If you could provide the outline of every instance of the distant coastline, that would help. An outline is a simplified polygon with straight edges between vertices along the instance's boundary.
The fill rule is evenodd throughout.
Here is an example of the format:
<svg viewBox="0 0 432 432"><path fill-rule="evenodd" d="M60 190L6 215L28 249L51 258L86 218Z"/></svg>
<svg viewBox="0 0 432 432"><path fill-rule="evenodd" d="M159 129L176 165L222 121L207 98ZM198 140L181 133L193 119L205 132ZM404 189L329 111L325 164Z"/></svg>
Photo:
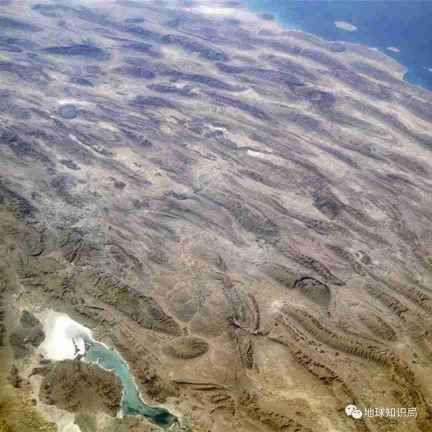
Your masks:
<svg viewBox="0 0 432 432"><path fill-rule="evenodd" d="M298 0L244 0L243 2L251 11L273 17L279 24L288 29L301 31L328 41L337 41L366 46L381 53L402 65L405 69L404 80L409 83L423 88L432 91L432 52L428 48L432 42L432 34L426 40L423 34L429 34L426 7L432 12L432 3L423 5L423 9L418 5L405 1L398 3L398 8L392 8L389 13L389 5L385 2L374 3L372 11L370 4L348 0L341 2L326 0L310 0L306 2Z"/></svg>

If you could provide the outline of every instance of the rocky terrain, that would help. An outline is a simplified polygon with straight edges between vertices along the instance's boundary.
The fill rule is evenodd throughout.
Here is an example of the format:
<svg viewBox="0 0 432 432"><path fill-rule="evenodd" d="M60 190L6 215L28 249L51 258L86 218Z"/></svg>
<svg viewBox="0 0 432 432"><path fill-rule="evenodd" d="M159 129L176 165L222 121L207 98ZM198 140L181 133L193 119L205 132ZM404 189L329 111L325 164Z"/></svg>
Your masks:
<svg viewBox="0 0 432 432"><path fill-rule="evenodd" d="M181 430L199 432L355 432L432 432L432 94L403 82L403 68L385 55L362 46L325 41L300 32L283 30L269 15L255 16L237 1L2 0L0 6L0 432L70 431L61 419L70 418L76 432L160 431L159 427L137 417L115 418L120 396L119 383L111 373L75 361L48 363L37 350L44 337L39 317L47 308L63 312L92 329L99 339L116 348L128 362L146 402L164 406L181 419ZM344 414L348 403L363 408L416 408L416 416L396 418L373 416L357 420Z"/></svg>
<svg viewBox="0 0 432 432"><path fill-rule="evenodd" d="M47 404L55 404L65 410L76 412L80 412L84 411L92 413L96 411L105 411L113 416L117 414L121 398L121 387L118 379L115 375L96 366L92 366L78 361L67 360L41 368L36 372L44 376L41 386L41 392L40 397L43 402Z"/></svg>

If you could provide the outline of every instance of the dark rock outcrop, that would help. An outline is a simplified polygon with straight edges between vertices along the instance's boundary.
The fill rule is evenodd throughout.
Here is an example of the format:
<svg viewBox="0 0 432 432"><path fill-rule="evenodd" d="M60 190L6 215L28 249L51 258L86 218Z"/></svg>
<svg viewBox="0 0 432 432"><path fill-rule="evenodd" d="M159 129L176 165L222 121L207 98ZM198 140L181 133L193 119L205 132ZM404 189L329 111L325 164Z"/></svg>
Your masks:
<svg viewBox="0 0 432 432"><path fill-rule="evenodd" d="M61 409L77 413L81 411L99 412L103 412L112 416L116 415L120 407L122 388L119 378L111 372L106 371L97 366L84 363L77 360L65 360L45 367L36 371L43 376L39 397L44 403L55 406Z"/></svg>

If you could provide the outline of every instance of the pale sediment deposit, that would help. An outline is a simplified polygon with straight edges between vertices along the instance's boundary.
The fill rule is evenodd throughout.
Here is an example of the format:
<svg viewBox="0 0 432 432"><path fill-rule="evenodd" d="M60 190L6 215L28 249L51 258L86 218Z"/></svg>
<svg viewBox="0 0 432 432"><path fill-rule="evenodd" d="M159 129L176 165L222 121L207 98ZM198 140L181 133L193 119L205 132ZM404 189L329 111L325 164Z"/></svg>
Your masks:
<svg viewBox="0 0 432 432"><path fill-rule="evenodd" d="M45 335L45 339L40 348L40 352L48 359L57 361L69 359L74 359L79 355L85 355L85 339L92 339L92 332L87 328L73 320L66 314L56 312L52 310L48 310L43 315L41 320L43 324Z"/></svg>
<svg viewBox="0 0 432 432"><path fill-rule="evenodd" d="M347 31L352 32L357 30L358 28L354 25L351 23L344 21L335 21L334 23L337 28Z"/></svg>
<svg viewBox="0 0 432 432"><path fill-rule="evenodd" d="M386 48L387 50L397 53L401 52L400 51L400 49L396 47L390 46Z"/></svg>

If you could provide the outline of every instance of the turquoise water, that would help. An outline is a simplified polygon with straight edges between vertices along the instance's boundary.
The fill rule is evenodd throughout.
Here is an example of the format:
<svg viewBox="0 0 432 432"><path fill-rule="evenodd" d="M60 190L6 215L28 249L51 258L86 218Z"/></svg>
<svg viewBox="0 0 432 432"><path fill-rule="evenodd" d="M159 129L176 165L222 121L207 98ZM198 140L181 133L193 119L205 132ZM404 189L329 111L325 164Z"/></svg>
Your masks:
<svg viewBox="0 0 432 432"><path fill-rule="evenodd" d="M328 40L339 40L356 43L378 48L387 55L395 59L407 68L407 72L404 78L408 82L432 90L432 64L432 0L402 0L396 1L386 0L243 0L251 9L257 12L271 13L284 26L301 30L317 35ZM356 26L358 31L350 32L339 29L334 25L334 21L346 21ZM399 54L388 50L389 45L400 49Z"/></svg>
<svg viewBox="0 0 432 432"><path fill-rule="evenodd" d="M150 406L144 403L139 394L135 381L127 364L117 352L99 343L91 341L87 341L88 345L84 360L96 364L103 368L114 372L120 379L123 387L122 408L123 415L138 415L143 416L152 422L162 427L166 428L176 423L177 418L164 408Z"/></svg>

